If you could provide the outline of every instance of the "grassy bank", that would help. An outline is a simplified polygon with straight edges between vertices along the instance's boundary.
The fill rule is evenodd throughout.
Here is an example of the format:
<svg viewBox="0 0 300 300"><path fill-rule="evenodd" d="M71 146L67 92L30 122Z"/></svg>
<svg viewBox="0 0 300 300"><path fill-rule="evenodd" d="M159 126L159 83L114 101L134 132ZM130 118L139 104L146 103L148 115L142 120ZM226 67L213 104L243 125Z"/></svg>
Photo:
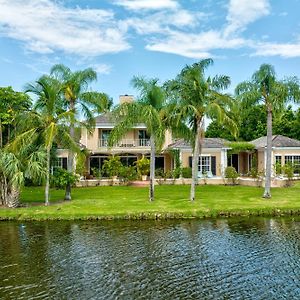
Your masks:
<svg viewBox="0 0 300 300"><path fill-rule="evenodd" d="M263 192L262 188L239 186L215 186L209 185L197 187L196 196L197 200L193 203L188 200L189 194L189 186L156 186L156 200L150 204L147 199L148 189L135 187L102 187L80 188L73 189L73 200L69 202L61 202L64 192L60 190L51 190L51 201L53 205L47 207L43 206L43 188L25 188L22 193L22 203L28 205L28 207L13 209L0 208L0 220L41 220L108 219L145 219L168 218L195 218L225 216L266 215L300 214L300 182L293 187L272 189L272 200L266 200L261 197Z"/></svg>

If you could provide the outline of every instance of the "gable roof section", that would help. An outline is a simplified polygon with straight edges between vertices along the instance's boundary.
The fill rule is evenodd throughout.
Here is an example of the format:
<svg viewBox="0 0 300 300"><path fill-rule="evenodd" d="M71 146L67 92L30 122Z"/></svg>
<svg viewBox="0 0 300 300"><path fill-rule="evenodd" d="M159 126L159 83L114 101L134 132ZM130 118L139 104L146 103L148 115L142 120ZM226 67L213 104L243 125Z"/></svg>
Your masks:
<svg viewBox="0 0 300 300"><path fill-rule="evenodd" d="M112 114L109 112L98 116L95 118L96 124L116 125L115 124L115 123L112 118Z"/></svg>
<svg viewBox="0 0 300 300"><path fill-rule="evenodd" d="M204 138L203 141L202 147L205 148L225 148L229 141L226 140L221 138ZM169 149L190 149L191 147L190 143L187 142L182 139L180 139L176 141L168 146Z"/></svg>
<svg viewBox="0 0 300 300"><path fill-rule="evenodd" d="M107 126L107 128L112 128L116 125L116 121L114 120L113 115L111 112L107 112L107 113L100 115L99 115L95 118L96 126L96 127L101 128L101 126ZM139 123L138 124L134 124L136 125L132 127L134 128L146 128L145 124Z"/></svg>
<svg viewBox="0 0 300 300"><path fill-rule="evenodd" d="M300 147L300 141L295 139L290 138L285 136L279 135L273 135L272 138L272 147ZM250 143L254 145L256 149L263 148L265 148L267 145L267 137L265 136L263 137L261 137L250 142Z"/></svg>

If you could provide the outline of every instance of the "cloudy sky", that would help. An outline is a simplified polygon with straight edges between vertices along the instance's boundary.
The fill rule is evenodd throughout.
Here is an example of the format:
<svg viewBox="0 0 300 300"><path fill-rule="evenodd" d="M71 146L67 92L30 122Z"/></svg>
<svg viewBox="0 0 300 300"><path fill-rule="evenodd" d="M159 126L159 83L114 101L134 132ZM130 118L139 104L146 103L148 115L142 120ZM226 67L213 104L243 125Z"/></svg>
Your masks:
<svg viewBox="0 0 300 300"><path fill-rule="evenodd" d="M173 78L186 65L203 58L214 58L215 65L208 71L212 74L226 74L232 78L232 91L235 84L250 77L261 63L270 63L274 65L279 77L290 75L300 76L300 0L167 0L88 0L84 1L66 0L0 0L0 86L10 85L17 90L22 90L25 83L33 81L43 74L48 72L53 64L62 63L74 70L92 67L98 72L98 81L92 88L108 93L117 103L119 94L137 94L130 85L130 79L135 75L142 75L151 78L156 77L163 81Z"/></svg>

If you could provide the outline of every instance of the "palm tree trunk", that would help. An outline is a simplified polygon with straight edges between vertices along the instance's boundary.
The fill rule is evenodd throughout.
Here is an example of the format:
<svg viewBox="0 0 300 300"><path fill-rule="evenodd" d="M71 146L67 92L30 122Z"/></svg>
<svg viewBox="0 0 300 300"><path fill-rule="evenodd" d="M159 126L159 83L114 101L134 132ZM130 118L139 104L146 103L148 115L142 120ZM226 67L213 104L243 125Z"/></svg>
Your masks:
<svg viewBox="0 0 300 300"><path fill-rule="evenodd" d="M154 137L155 136L151 135L150 140L151 151L150 156L150 178L149 195L149 200L151 203L154 199L154 193L155 175L155 142Z"/></svg>
<svg viewBox="0 0 300 300"><path fill-rule="evenodd" d="M69 172L73 174L75 173L74 160L74 155L73 151L69 149L68 158L68 166L67 164L68 172ZM66 186L65 197L64 199L70 201L71 199L71 185L69 182ZM74 124L71 120L70 129L70 136L72 139L73 141L75 138L75 131ZM71 100L70 103L70 110L74 112L75 112L75 102Z"/></svg>
<svg viewBox="0 0 300 300"><path fill-rule="evenodd" d="M20 193L19 189L14 187L12 187L10 192L7 196L7 206L10 208L16 208L20 206L20 200L19 202Z"/></svg>
<svg viewBox="0 0 300 300"><path fill-rule="evenodd" d="M272 164L271 166L272 146L272 111L269 106L267 110L267 143L266 171L265 184L265 188L263 196L265 198L271 198L271 172Z"/></svg>
<svg viewBox="0 0 300 300"><path fill-rule="evenodd" d="M0 119L0 148L4 147L3 146L3 136L2 123Z"/></svg>
<svg viewBox="0 0 300 300"><path fill-rule="evenodd" d="M45 195L45 204L47 207L50 203L49 202L49 197L50 181L50 147L48 147L47 150L47 169L46 178Z"/></svg>
<svg viewBox="0 0 300 300"><path fill-rule="evenodd" d="M69 184L67 184L66 187L64 200L69 200L67 201L71 200L71 185Z"/></svg>
<svg viewBox="0 0 300 300"><path fill-rule="evenodd" d="M190 194L190 201L194 201L195 199L195 188L197 184L198 180L198 164L199 160L200 148L201 130L202 130L200 122L197 122L197 131L195 141L194 149L193 153L192 166L192 178Z"/></svg>

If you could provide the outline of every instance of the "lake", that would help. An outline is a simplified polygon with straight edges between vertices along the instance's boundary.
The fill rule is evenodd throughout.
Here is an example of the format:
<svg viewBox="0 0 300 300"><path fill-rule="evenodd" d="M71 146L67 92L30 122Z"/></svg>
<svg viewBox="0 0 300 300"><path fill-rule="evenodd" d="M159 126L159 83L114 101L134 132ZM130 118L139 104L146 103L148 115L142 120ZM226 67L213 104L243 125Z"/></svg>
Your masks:
<svg viewBox="0 0 300 300"><path fill-rule="evenodd" d="M253 218L176 221L146 221L68 222L0 222L0 299L189 299L300 299L300 217L292 218Z"/></svg>

